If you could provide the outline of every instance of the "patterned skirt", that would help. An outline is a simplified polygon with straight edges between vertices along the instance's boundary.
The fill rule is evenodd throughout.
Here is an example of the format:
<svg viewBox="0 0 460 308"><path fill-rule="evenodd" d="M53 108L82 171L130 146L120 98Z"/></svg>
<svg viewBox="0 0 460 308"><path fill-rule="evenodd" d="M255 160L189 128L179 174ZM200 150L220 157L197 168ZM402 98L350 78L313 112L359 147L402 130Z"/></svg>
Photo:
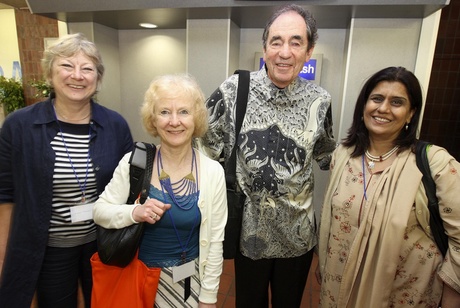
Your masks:
<svg viewBox="0 0 460 308"><path fill-rule="evenodd" d="M195 259L195 274L190 277L190 296L184 303L184 279L176 283L173 282L173 272L171 267L162 268L161 274L154 306L156 308L165 308L172 307L170 308L182 307L193 308L198 307L201 284L199 278L199 272L198 258Z"/></svg>

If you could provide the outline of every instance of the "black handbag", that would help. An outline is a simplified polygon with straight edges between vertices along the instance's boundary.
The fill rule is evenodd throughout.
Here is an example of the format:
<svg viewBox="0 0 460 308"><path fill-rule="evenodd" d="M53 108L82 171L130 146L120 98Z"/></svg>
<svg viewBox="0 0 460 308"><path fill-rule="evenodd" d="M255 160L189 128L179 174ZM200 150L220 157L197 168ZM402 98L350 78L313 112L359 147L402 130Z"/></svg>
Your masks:
<svg viewBox="0 0 460 308"><path fill-rule="evenodd" d="M97 225L97 237L98 253L101 260L104 264L116 266L120 267L124 267L128 265L134 257L139 247L144 229L144 223L138 223L119 229L107 229ZM138 197L141 204L144 203L148 195L156 149L154 145L137 141L130 158L130 194L126 204L133 204Z"/></svg>
<svg viewBox="0 0 460 308"><path fill-rule="evenodd" d="M224 259L233 259L239 249L239 245L241 230L243 210L245 198L244 194L241 192L236 181L236 154L238 137L243 121L246 108L248 95L249 91L250 73L249 71L239 70L235 72L239 74L237 98L236 101L235 140L235 144L232 149L232 152L225 169L226 179L227 195L228 217L225 229L225 236L223 244L223 255Z"/></svg>

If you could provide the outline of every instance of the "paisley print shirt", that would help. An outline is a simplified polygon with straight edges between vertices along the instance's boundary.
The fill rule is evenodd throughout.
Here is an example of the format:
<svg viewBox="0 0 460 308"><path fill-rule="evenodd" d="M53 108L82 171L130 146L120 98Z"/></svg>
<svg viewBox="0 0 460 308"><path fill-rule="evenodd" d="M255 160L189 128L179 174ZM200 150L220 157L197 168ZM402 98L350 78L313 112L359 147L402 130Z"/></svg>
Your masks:
<svg viewBox="0 0 460 308"><path fill-rule="evenodd" d="M312 202L314 181L312 160L316 159L321 169L329 169L330 156L336 145L332 133L331 97L324 89L302 78L298 78L284 89L277 88L270 80L264 68L257 72L251 72L249 94L247 108L240 134L237 139L237 182L246 196L240 247L242 254L252 259L271 258L286 258L299 256L307 252L316 244L313 207ZM208 134L197 142L200 148L212 158L217 159L222 155L226 161L231 153L232 146L235 142L235 105L239 75L233 75L226 80L211 96L207 101L207 106L210 116Z"/></svg>

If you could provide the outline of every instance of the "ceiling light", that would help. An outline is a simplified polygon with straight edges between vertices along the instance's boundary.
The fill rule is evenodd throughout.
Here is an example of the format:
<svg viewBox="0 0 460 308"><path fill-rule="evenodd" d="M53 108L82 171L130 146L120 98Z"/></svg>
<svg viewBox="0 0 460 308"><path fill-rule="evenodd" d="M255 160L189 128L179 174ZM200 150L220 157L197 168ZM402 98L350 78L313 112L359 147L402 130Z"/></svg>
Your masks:
<svg viewBox="0 0 460 308"><path fill-rule="evenodd" d="M157 28L157 25L150 23L140 23L139 25L144 28L148 28L150 29Z"/></svg>

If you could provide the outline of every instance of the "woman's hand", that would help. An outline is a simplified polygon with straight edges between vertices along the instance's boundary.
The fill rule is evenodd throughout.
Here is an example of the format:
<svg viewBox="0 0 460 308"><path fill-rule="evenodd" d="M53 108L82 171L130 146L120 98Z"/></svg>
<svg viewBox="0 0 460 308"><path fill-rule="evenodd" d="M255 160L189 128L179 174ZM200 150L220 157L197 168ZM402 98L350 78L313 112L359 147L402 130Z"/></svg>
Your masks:
<svg viewBox="0 0 460 308"><path fill-rule="evenodd" d="M321 278L320 267L318 263L317 266L315 270L315 276L319 285L321 285Z"/></svg>
<svg viewBox="0 0 460 308"><path fill-rule="evenodd" d="M158 200L148 198L144 204L136 206L133 211L132 215L134 220L138 222L145 222L153 224L160 220L164 214L171 206L170 204L166 204Z"/></svg>

